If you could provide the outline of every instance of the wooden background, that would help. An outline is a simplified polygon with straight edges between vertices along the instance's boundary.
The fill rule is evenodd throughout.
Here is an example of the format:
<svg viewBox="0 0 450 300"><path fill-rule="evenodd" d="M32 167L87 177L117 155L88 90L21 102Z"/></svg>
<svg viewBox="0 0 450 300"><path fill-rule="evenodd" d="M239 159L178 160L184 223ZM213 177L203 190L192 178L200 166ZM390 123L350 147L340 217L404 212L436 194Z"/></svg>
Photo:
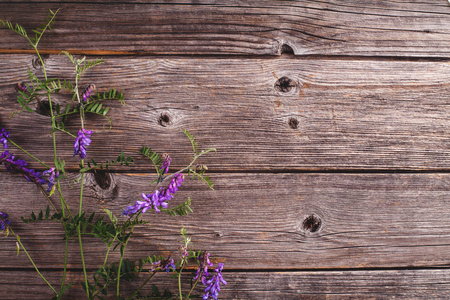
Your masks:
<svg viewBox="0 0 450 300"><path fill-rule="evenodd" d="M57 54L62 50L92 58L104 57L106 64L88 71L81 84L95 83L99 91L114 87L123 91L128 105L112 104L113 129L101 133L102 119L88 119L86 128L96 130L88 153L98 161L114 158L122 150L135 157L143 144L173 155L173 170L188 162L190 145L179 129L191 130L203 147L216 147L219 152L204 159L215 183L215 192L198 182L187 180L171 206L192 197L194 213L186 217L170 218L148 212L149 227L141 227L129 247L128 258L139 258L155 252L163 254L177 253L180 227L186 226L197 248L210 250L217 262L225 262L224 276L228 283L221 293L221 299L450 298L450 123L448 119L450 86L450 6L447 0L419 1L371 1L367 0L279 1L198 0L160 1L12 1L0 2L0 19L19 23L29 30L40 25L48 10L60 8L53 31L45 35L40 45L50 77L69 78L74 74L66 58ZM27 79L27 68L39 76L43 72L23 39L4 29L0 29L0 126L10 130L12 139L49 163L53 160L48 116L28 112L10 119L10 114L18 109L14 85ZM2 170L0 174L1 211L7 212L28 250L52 283L58 286L63 264L63 233L58 224L25 225L19 217L46 207L46 202L33 185ZM138 199L152 177L151 169L140 157L132 168L116 168L112 174L87 175L85 204L89 212L105 207L118 213ZM2 299L49 299L52 293L34 272L23 253L16 257L15 240L10 237L0 241L0 292ZM105 254L101 244L87 238L84 242L88 269L94 271ZM59 134L58 141L66 145L58 148L74 177L78 161L72 158L72 140ZM75 241L69 253L70 279L82 281L81 265ZM85 293L72 288L67 299L80 299ZM67 189L67 196L76 200L77 190ZM74 121L70 128L75 131L80 125Z"/></svg>

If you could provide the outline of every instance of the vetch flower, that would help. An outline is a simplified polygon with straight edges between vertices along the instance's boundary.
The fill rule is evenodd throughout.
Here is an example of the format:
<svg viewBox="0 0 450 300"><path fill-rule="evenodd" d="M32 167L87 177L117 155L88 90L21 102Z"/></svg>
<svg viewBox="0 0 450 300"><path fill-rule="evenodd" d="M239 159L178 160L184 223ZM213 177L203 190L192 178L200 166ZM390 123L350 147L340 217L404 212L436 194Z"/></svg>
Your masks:
<svg viewBox="0 0 450 300"><path fill-rule="evenodd" d="M210 253L205 251L197 258L200 262L199 268L195 272L193 280L197 280L201 275L201 281L204 286L206 286L207 278L209 275L208 270L208 266L212 267L213 265L210 260L209 257L210 257Z"/></svg>
<svg viewBox="0 0 450 300"><path fill-rule="evenodd" d="M125 216L130 216L140 211L144 214L148 209L153 208L156 212L160 212L160 207L164 208L168 208L168 203L174 196L174 195L184 180L184 174L175 174L168 187L162 187L149 194L142 193L141 196L145 201L136 201L135 205L127 207L122 214Z"/></svg>
<svg viewBox="0 0 450 300"><path fill-rule="evenodd" d="M43 172L43 175L50 175L49 179L48 180L48 188L47 193L51 192L53 190L54 186L55 177L56 178L60 177L59 176L59 171L56 171L54 166L52 168Z"/></svg>
<svg viewBox="0 0 450 300"><path fill-rule="evenodd" d="M4 164L7 170L11 172L11 171L15 171L21 173L28 181L37 183L38 184L44 184L48 181L42 178L42 173L35 171L34 169L26 168L27 164L24 160L18 159L16 161L14 155L8 151L4 151L0 156L0 164Z"/></svg>
<svg viewBox="0 0 450 300"><path fill-rule="evenodd" d="M0 143L4 144L3 145L3 148L6 149L7 149L7 142L9 137L10 139L10 132L6 131L3 127L0 132Z"/></svg>
<svg viewBox="0 0 450 300"><path fill-rule="evenodd" d="M88 85L85 89L82 94L82 98L84 102L88 102L87 101L89 98L92 92L95 88L95 85L93 84L88 84Z"/></svg>
<svg viewBox="0 0 450 300"><path fill-rule="evenodd" d="M212 278L207 281L206 283L207 287L205 289L205 295L203 295L203 300L211 299L217 300L220 290L220 283L224 284L225 285L227 284L225 280L223 279L222 274L222 270L224 265L223 263L219 263L217 268L214 271L215 273Z"/></svg>
<svg viewBox="0 0 450 300"><path fill-rule="evenodd" d="M163 162L161 167L159 168L164 171L163 172L161 175L161 176L167 173L168 172L171 161L171 159L169 155L165 153L162 157L163 157Z"/></svg>
<svg viewBox="0 0 450 300"><path fill-rule="evenodd" d="M80 159L84 159L87 155L86 150L87 146L89 146L91 142L90 135L91 135L93 131L88 131L83 128L79 130L77 138L75 139L74 146L74 154L73 156L79 155Z"/></svg>
<svg viewBox="0 0 450 300"><path fill-rule="evenodd" d="M152 263L153 267L151 269L152 272L159 270L159 269L164 270L168 273L169 273L171 267L174 270L176 270L176 266L173 259L169 256L168 258L162 261L157 261Z"/></svg>
<svg viewBox="0 0 450 300"><path fill-rule="evenodd" d="M6 218L8 218L8 215L4 213L0 212L0 231L3 232L7 226L8 225L10 225L10 221Z"/></svg>
<svg viewBox="0 0 450 300"><path fill-rule="evenodd" d="M23 83L17 83L16 88L15 86L16 91L20 91L25 93L29 93L31 91L29 91L25 82L21 82ZM30 86L30 89L32 89L32 86Z"/></svg>

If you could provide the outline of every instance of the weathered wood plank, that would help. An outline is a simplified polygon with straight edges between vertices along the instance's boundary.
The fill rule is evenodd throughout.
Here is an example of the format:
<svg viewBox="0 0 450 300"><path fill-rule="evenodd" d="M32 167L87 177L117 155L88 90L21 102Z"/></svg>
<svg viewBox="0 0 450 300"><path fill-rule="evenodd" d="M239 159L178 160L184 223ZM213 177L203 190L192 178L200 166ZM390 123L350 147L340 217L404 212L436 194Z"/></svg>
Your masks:
<svg viewBox="0 0 450 300"><path fill-rule="evenodd" d="M146 217L151 223L150 227L139 228L127 251L130 258L137 259L156 252L163 255L177 255L180 242L179 230L183 225L191 235L196 248L209 250L216 259L225 263L228 269L269 269L290 270L325 268L433 267L447 266L450 259L450 227L449 192L450 174L214 174L216 191L211 191L204 184L190 180L186 181L171 205L177 205L189 196L192 200L194 213L184 217L170 218L164 214L146 213ZM2 204L0 211L4 211L10 215L14 227L31 254L40 266L61 268L63 260L63 233L58 224L44 223L33 225L22 224L19 215L29 216L31 209L38 210L46 207L45 199L41 199L33 185L15 176L1 174ZM83 202L88 212L98 211L104 207L119 215L126 206L139 199L142 192L152 192L148 184L153 178L144 174L112 174L104 188L90 175L84 191L85 198ZM10 236L0 243L0 265L5 268L30 267L24 255L16 256L15 241ZM102 261L104 247L87 236L84 243L87 266L91 269ZM81 267L77 253L78 243L73 241L69 254L70 267ZM77 192L73 189L66 197L73 208L77 206ZM114 262L118 256L114 254L111 258Z"/></svg>
<svg viewBox="0 0 450 300"><path fill-rule="evenodd" d="M447 299L450 295L450 271L446 269L432 269L430 270L409 270L339 271L291 272L245 272L239 273L229 272L223 273L228 285L221 287L220 299L343 299L392 299ZM34 299L50 299L53 295L43 281L30 271L19 271L1 270L0 283L0 291L3 300L13 300L29 299L32 294ZM86 295L80 288L74 287L69 289L66 299L84 299ZM58 287L60 281L61 272L44 271L44 276ZM78 282L83 280L81 272L69 272L67 280ZM137 285L136 281L123 286L124 295L129 295ZM160 274L155 277L158 285L166 278L164 274ZM176 293L176 283L165 286ZM150 293L150 287L145 287L142 296ZM200 295L202 291L200 286L197 291Z"/></svg>
<svg viewBox="0 0 450 300"><path fill-rule="evenodd" d="M450 166L448 98L450 91L450 65L446 62L426 62L353 60L241 59L189 59L139 58L109 58L105 64L89 72L81 84L95 83L100 91L114 87L124 91L128 105L124 107L115 102L111 115L114 125L112 130L99 134L104 120L98 118L86 121L87 128L96 130L88 154L99 161L115 158L122 150L137 157L140 147L144 145L172 155L174 164L178 166L187 163L190 144L179 129L189 129L204 147L216 147L219 151L204 160L212 170L294 170L375 169L448 170ZM12 137L24 147L50 163L53 159L49 129L50 119L46 116L24 113L11 120L10 114L18 109L14 87L18 82L27 80L26 67L33 69L31 55L1 55L0 60L0 125L12 131ZM50 56L46 61L50 77L72 78L72 70L64 56ZM72 137L58 133L59 141L65 145L57 150L67 158L68 167L75 168L79 163L73 158ZM75 117L68 125L74 133L79 129L79 123ZM62 104L70 102L70 95L56 99ZM140 164L134 170L147 171ZM282 77L291 79L277 85Z"/></svg>
<svg viewBox="0 0 450 300"><path fill-rule="evenodd" d="M22 24L28 29L36 28L43 20L48 9L62 8L54 32L47 35L41 42L41 48L50 50L71 49L79 52L98 51L103 53L168 54L239 54L276 55L282 51L282 45L289 45L297 55L315 54L334 55L448 57L450 53L449 25L450 19L450 7L446 1L371 1L367 0L339 1L238 1L231 0L218 2L210 1L182 1L162 3L150 3L142 1L89 1L85 5L69 2L64 4L47 2L25 3L10 1L0 4L0 19L6 19ZM3 51L15 49L27 49L24 41L4 30L0 30L1 47Z"/></svg>

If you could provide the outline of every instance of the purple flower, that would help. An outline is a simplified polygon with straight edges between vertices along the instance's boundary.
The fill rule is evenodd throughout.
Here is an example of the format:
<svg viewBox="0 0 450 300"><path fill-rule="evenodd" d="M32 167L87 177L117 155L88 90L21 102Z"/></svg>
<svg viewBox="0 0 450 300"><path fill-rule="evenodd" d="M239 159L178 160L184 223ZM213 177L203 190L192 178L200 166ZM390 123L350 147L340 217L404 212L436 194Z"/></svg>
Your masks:
<svg viewBox="0 0 450 300"><path fill-rule="evenodd" d="M171 267L174 270L176 270L176 267L174 263L174 260L169 256L168 258L162 261L157 261L152 263L153 267L151 269L152 272L156 271L159 269L165 269L168 274L170 270Z"/></svg>
<svg viewBox="0 0 450 300"><path fill-rule="evenodd" d="M26 168L27 164L24 160L18 159L16 161L14 155L8 151L4 151L0 156L0 164L4 164L7 170L11 172L12 171L16 171L20 173L29 181L34 182L38 184L45 184L46 180L42 178L42 173L35 171L34 169Z"/></svg>
<svg viewBox="0 0 450 300"><path fill-rule="evenodd" d="M129 206L124 210L123 215L126 216L130 216L140 211L144 214L148 209L153 208L156 212L160 212L160 207L164 208L168 208L168 201L172 199L174 195L184 180L184 174L175 174L168 187L162 187L149 194L142 193L141 196L145 201L136 201L134 206Z"/></svg>
<svg viewBox="0 0 450 300"><path fill-rule="evenodd" d="M84 129L79 130L77 138L75 139L74 146L74 155L75 157L78 153L80 158L80 159L84 159L87 156L86 151L87 146L89 146L91 142L90 136L92 133L92 131L89 131Z"/></svg>
<svg viewBox="0 0 450 300"><path fill-rule="evenodd" d="M2 233L5 229L7 225L10 225L10 221L6 218L8 218L7 214L0 212L0 230Z"/></svg>
<svg viewBox="0 0 450 300"><path fill-rule="evenodd" d="M163 172L161 175L161 176L167 173L168 172L171 161L171 159L169 155L167 154L163 154L163 162L161 167L159 168L164 171Z"/></svg>
<svg viewBox="0 0 450 300"><path fill-rule="evenodd" d="M195 272L193 280L197 280L201 275L201 281L204 286L206 286L207 278L209 275L208 270L208 266L212 267L213 265L210 260L209 257L210 257L210 253L205 251L197 258L200 262L199 268Z"/></svg>
<svg viewBox="0 0 450 300"><path fill-rule="evenodd" d="M50 174L50 176L48 180L48 189L47 191L48 193L53 189L54 185L55 178L58 178L59 176L59 171L56 171L54 166L52 168L43 172L43 175L47 175Z"/></svg>
<svg viewBox="0 0 450 300"><path fill-rule="evenodd" d="M82 94L83 101L86 102L87 102L92 92L95 88L95 85L93 84L88 84L88 85L85 89Z"/></svg>
<svg viewBox="0 0 450 300"><path fill-rule="evenodd" d="M25 82L21 82L23 83L17 83L16 88L15 86L16 90L16 91L20 91L25 93L29 93L29 91ZM32 89L31 85L30 88L31 89Z"/></svg>
<svg viewBox="0 0 450 300"><path fill-rule="evenodd" d="M206 282L205 295L203 295L203 300L212 299L216 300L218 299L218 295L220 291L220 283L224 284L225 285L227 284L225 280L223 279L222 274L222 270L224 265L223 263L218 263L218 268L214 269L215 273L211 279L210 279Z"/></svg>
<svg viewBox="0 0 450 300"><path fill-rule="evenodd" d="M10 132L6 131L3 127L0 132L0 143L2 143L5 150L6 148L7 150L7 143L8 139L10 136Z"/></svg>

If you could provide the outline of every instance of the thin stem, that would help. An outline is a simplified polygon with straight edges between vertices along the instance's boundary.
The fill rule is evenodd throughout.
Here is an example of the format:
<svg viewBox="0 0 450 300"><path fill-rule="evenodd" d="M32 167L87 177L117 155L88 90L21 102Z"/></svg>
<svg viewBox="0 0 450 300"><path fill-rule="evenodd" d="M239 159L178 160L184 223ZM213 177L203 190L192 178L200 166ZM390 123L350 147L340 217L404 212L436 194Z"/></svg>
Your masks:
<svg viewBox="0 0 450 300"><path fill-rule="evenodd" d="M200 280L200 277L202 276L198 276L197 280L196 280L191 289L187 295L187 299L189 299L190 294L191 294Z"/></svg>
<svg viewBox="0 0 450 300"><path fill-rule="evenodd" d="M114 237L112 241L108 244L107 251L103 264L100 269L104 270L104 269L106 265L107 261L111 248L115 241L118 235L118 232L117 232ZM95 286L99 285L98 284L99 277L97 277L97 279L95 281ZM95 295L99 292L97 290L96 294L93 295L95 299Z"/></svg>
<svg viewBox="0 0 450 300"><path fill-rule="evenodd" d="M76 138L76 136L68 131L62 129L58 127L55 127L55 129L65 133L75 138Z"/></svg>
<svg viewBox="0 0 450 300"><path fill-rule="evenodd" d="M178 275L178 284L180 299L180 300L184 299L182 297L181 280L181 274L184 267L184 260L183 258L182 262Z"/></svg>
<svg viewBox="0 0 450 300"><path fill-rule="evenodd" d="M141 286L136 290L135 291L128 299L128 300L132 300L134 296L136 296L143 287L150 281L153 276L154 278L154 274L155 276L157 272L156 269L146 280L145 282L141 284Z"/></svg>
<svg viewBox="0 0 450 300"><path fill-rule="evenodd" d="M84 180L84 173L81 173L81 179L80 194L79 211L79 215L81 215L82 209L83 192ZM81 160L81 165L83 168L83 160Z"/></svg>
<svg viewBox="0 0 450 300"><path fill-rule="evenodd" d="M20 240L20 237L17 235L15 233L12 229L12 228L8 226L9 232L11 232L15 237L18 243L24 251L28 258L32 264L36 271L39 275L53 291L56 295L58 294L56 290L53 287L45 278L40 272L33 260L29 254Z"/></svg>
<svg viewBox="0 0 450 300"><path fill-rule="evenodd" d="M91 298L90 297L90 293L87 276L85 262L83 253L83 249L81 236L80 223L77 227L77 231L80 248L80 252L82 261L83 272L84 274L85 284L87 295L87 299Z"/></svg>
<svg viewBox="0 0 450 300"><path fill-rule="evenodd" d="M118 300L119 298L120 289L119 285L120 287L121 268L123 261L125 250L126 247L129 240L129 236L130 238L132 234L135 226L132 226L130 230L130 233L125 241L121 246L120 253L121 255L118 268L118 275L117 279L116 294Z"/></svg>
<svg viewBox="0 0 450 300"><path fill-rule="evenodd" d="M41 65L43 69L43 71L42 69L44 76L46 82L47 80L47 76L44 62L41 56L40 55L39 51L37 49L37 43L36 45L32 44L33 47L41 63Z"/></svg>
<svg viewBox="0 0 450 300"><path fill-rule="evenodd" d="M50 167L39 159L34 156L30 153L17 144L9 138L8 137L8 142L9 142L17 148L29 156L42 165L48 169L50 169Z"/></svg>
<svg viewBox="0 0 450 300"><path fill-rule="evenodd" d="M66 274L67 270L68 254L68 241L69 237L68 237L66 228L64 225L65 235L65 253L64 268L63 273L61 286L60 293L61 293L64 287L65 283ZM60 296L62 296L61 294Z"/></svg>
<svg viewBox="0 0 450 300"><path fill-rule="evenodd" d="M53 203L50 198L42 187L43 186L38 185L37 186L45 197L46 197L48 201L56 213L58 213L58 211L54 204Z"/></svg>

